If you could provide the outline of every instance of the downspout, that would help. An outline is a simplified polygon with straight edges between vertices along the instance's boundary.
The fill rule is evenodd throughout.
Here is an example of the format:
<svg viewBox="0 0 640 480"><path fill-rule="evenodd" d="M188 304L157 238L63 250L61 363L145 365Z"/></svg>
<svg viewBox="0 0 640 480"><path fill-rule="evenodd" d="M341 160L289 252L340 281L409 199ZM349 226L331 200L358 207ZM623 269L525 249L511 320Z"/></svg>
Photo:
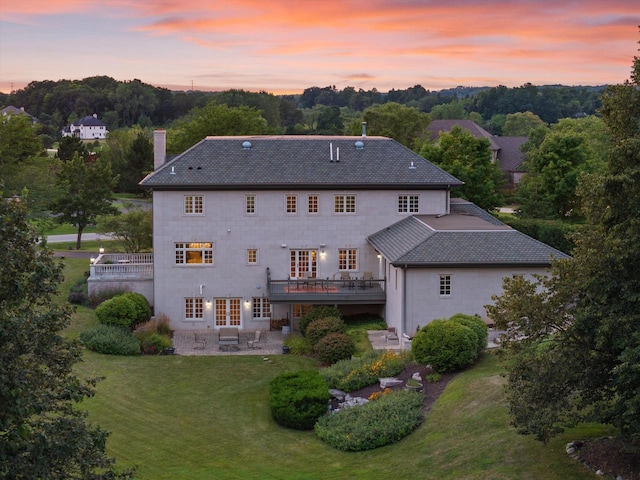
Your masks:
<svg viewBox="0 0 640 480"><path fill-rule="evenodd" d="M407 333L406 332L406 325L407 287L407 265L404 265L403 270L403 295L401 309L401 320L400 331L398 332L398 336L401 350L404 350L403 334Z"/></svg>

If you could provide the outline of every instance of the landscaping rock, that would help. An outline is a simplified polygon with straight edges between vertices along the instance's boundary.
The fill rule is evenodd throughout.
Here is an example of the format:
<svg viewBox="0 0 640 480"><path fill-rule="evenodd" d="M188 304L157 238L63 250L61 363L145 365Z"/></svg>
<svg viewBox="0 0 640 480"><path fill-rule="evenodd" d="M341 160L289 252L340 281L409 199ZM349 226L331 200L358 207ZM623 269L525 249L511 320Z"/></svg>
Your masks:
<svg viewBox="0 0 640 480"><path fill-rule="evenodd" d="M396 378L390 377L386 377L388 378L379 378L380 388L383 389L390 387L388 388L395 386L400 385L404 382L403 381Z"/></svg>

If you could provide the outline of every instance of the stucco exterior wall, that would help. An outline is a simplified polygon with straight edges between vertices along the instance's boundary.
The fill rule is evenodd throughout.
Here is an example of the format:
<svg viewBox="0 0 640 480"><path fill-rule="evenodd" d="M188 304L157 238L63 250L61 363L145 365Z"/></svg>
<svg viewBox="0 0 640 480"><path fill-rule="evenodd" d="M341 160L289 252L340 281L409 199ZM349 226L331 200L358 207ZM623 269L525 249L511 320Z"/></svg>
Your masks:
<svg viewBox="0 0 640 480"><path fill-rule="evenodd" d="M367 236L409 215L398 213L398 194L420 194L420 214L434 214L445 213L448 207L448 191L429 191L215 191L189 192L155 191L153 195L154 227L154 292L156 314L162 312L169 316L173 328L214 328L213 304L206 303L204 322L188 322L184 321L184 297L201 297L208 302L216 298L240 298L242 307L242 328L268 328L268 321L252 321L250 298L266 295L266 268L270 268L272 279L286 279L290 273L290 249L314 249L318 251L317 278L338 278L338 248L358 248L358 269L351 274L361 276L365 271L378 272L380 259L366 241ZM214 242L214 265L175 265L175 242ZM357 214L335 214L333 210L334 194L356 194ZM204 215L184 215L184 195L187 195L204 195ZM298 214L285 214L285 194L296 194L298 198ZM307 214L307 197L310 193L319 195L319 214ZM245 194L254 194L256 198L256 215L245 215ZM247 265L247 251L250 247L258 250L258 265ZM281 317L283 313L274 307L274 317Z"/></svg>

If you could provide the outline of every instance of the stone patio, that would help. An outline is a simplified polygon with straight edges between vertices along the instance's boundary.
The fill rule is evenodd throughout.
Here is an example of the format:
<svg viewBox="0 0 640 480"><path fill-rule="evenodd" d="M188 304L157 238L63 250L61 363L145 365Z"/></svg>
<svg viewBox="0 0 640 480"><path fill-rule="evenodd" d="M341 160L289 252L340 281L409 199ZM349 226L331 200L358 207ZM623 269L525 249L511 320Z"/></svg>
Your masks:
<svg viewBox="0 0 640 480"><path fill-rule="evenodd" d="M261 331L261 336L256 348L250 349L247 341L255 339L255 330L239 330L239 341L238 345L219 345L219 339L218 332L209 330L180 330L174 332L173 339L173 347L176 355L198 355L202 356L221 355L267 355L282 354L283 338L282 331L278 330L270 331ZM199 342L204 340L204 345Z"/></svg>

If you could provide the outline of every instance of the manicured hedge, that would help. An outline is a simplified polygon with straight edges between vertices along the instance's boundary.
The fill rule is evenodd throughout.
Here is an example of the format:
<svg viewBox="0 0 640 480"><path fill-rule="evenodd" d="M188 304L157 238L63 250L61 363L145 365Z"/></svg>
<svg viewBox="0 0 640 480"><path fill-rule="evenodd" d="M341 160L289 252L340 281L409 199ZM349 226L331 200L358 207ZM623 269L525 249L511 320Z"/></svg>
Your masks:
<svg viewBox="0 0 640 480"><path fill-rule="evenodd" d="M423 394L411 391L401 390L384 395L364 405L343 409L336 413L324 416L318 420L314 429L319 438L335 448L344 451L364 451L390 444L398 441L414 431L423 421L422 411L424 399Z"/></svg>
<svg viewBox="0 0 640 480"><path fill-rule="evenodd" d="M149 320L151 316L151 310L150 305L148 301L145 296L139 293L135 292L130 292L120 295L132 301L136 308L136 318L133 324L140 324L145 322Z"/></svg>
<svg viewBox="0 0 640 480"><path fill-rule="evenodd" d="M273 419L279 424L289 428L301 430L312 430L316 420L326 413L330 396L326 383L317 371L309 370L282 374L273 379L270 384L270 408Z"/></svg>
<svg viewBox="0 0 640 480"><path fill-rule="evenodd" d="M309 324L313 321L320 318L333 317L342 317L340 311L336 307L328 306L318 306L312 308L307 314L302 316L299 321L299 326L301 334L304 336L306 335L306 330Z"/></svg>
<svg viewBox="0 0 640 480"><path fill-rule="evenodd" d="M459 370L473 363L478 355L478 338L473 330L455 321L443 319L437 319L428 324L419 331L412 340L412 352L415 360L419 363L430 365L435 372L442 373Z"/></svg>
<svg viewBox="0 0 640 480"><path fill-rule="evenodd" d="M350 358L355 352L355 344L353 340L349 335L342 333L330 333L323 337L314 347L314 352L322 363L326 365L330 365L338 361Z"/></svg>
<svg viewBox="0 0 640 480"><path fill-rule="evenodd" d="M135 302L124 295L119 295L103 302L95 308L95 313L100 323L106 325L113 325L126 328L130 328L135 324L138 317L138 309Z"/></svg>
<svg viewBox="0 0 640 480"><path fill-rule="evenodd" d="M120 327L112 325L98 325L80 333L80 340L88 349L99 353L117 355L140 355L140 344L137 338L130 332Z"/></svg>
<svg viewBox="0 0 640 480"><path fill-rule="evenodd" d="M473 330L477 337L477 342L478 354L482 353L487 348L488 334L488 326L478 315L470 315L459 313L457 313L450 318L450 320L457 322Z"/></svg>

